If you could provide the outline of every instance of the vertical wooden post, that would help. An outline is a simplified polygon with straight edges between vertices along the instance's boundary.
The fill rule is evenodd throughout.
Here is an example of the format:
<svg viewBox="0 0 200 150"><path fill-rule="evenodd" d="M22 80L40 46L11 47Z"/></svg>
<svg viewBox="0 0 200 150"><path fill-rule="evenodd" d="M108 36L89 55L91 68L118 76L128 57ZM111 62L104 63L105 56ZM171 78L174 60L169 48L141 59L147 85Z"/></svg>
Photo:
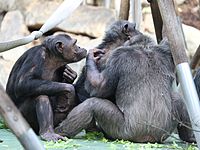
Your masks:
<svg viewBox="0 0 200 150"><path fill-rule="evenodd" d="M119 16L119 20L128 20L129 15L130 1L131 0L121 0L120 9Z"/></svg>
<svg viewBox="0 0 200 150"><path fill-rule="evenodd" d="M150 4L152 14L154 25L155 30L156 34L157 42L159 43L162 39L163 38L162 35L163 23L162 19L158 5L157 0L148 0L148 1Z"/></svg>
<svg viewBox="0 0 200 150"><path fill-rule="evenodd" d="M199 45L193 57L192 58L191 63L190 61L190 65L191 69L195 69L199 62L200 58L200 45Z"/></svg>
<svg viewBox="0 0 200 150"><path fill-rule="evenodd" d="M5 92L1 84L0 85L0 113L12 131L16 136L19 140L20 142L26 150L44 150L44 148L36 135L27 123L18 110Z"/></svg>
<svg viewBox="0 0 200 150"><path fill-rule="evenodd" d="M200 131L200 105L199 100L193 80L191 72L189 65L185 47L184 40L179 22L178 22L174 6L173 0L157 0L160 11L162 17L163 23L166 29L166 35L168 38L170 45L174 61L176 65L177 74L180 81L180 85L184 96L184 101L186 105L190 118L198 146L200 149L200 132L197 131Z"/></svg>

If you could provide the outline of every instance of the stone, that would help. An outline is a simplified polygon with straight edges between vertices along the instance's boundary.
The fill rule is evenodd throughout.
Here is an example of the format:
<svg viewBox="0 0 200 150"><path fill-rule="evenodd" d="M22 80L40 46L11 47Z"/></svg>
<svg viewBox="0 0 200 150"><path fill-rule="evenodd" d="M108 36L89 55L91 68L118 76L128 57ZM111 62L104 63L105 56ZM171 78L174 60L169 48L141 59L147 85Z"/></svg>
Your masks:
<svg viewBox="0 0 200 150"><path fill-rule="evenodd" d="M29 3L30 4L26 6L24 12L25 18L25 22L28 27L36 28L39 29L47 20L54 12L60 5L62 2L62 0L47 1L43 0L42 1L41 3L41 0L34 0L33 2Z"/></svg>
<svg viewBox="0 0 200 150"><path fill-rule="evenodd" d="M183 4L186 0L175 0L177 5L179 5Z"/></svg>
<svg viewBox="0 0 200 150"><path fill-rule="evenodd" d="M0 82L1 84L4 88L5 90L7 82L9 75L10 72L14 63L14 62L7 60L3 60L5 59L0 58Z"/></svg>
<svg viewBox="0 0 200 150"><path fill-rule="evenodd" d="M24 19L21 13L17 10L18 11L11 11L6 14L2 22L0 32L0 42L14 40L27 36L29 33L29 32L24 22ZM0 56L3 56L4 59L9 60L16 61L28 48L26 44L25 46L21 46L7 51L2 53L0 53Z"/></svg>
<svg viewBox="0 0 200 150"><path fill-rule="evenodd" d="M88 35L92 37L99 37L103 35L106 28L109 25L114 21L116 20L115 14L114 11L101 7L96 7L92 6L82 5L75 10L73 14L68 17L64 22L57 26L61 29L68 32L83 34L84 36L84 34Z"/></svg>
<svg viewBox="0 0 200 150"><path fill-rule="evenodd" d="M195 53L197 49L200 44L200 30L197 29L193 27L183 24L182 23L183 30L185 37L185 38L187 45L188 56L191 58Z"/></svg>

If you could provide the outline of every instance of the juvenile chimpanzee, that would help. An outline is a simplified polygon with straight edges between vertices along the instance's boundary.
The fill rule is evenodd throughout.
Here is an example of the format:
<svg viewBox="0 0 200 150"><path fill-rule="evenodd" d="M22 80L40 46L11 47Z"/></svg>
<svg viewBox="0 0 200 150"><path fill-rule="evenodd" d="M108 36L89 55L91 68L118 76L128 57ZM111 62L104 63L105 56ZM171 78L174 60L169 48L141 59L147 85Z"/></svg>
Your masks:
<svg viewBox="0 0 200 150"><path fill-rule="evenodd" d="M51 140L55 141L59 139L65 139L59 135L54 132L54 125L60 121L61 117L63 117L62 113L65 113L65 117L68 110L75 106L75 91L73 85L71 84L76 77L76 73L70 68L66 64L78 61L85 57L87 52L85 49L81 48L76 45L77 40L73 39L69 36L64 34L59 34L61 35L47 37L42 44L34 47L30 49L22 55L19 59L15 64L10 74L7 85L6 90L8 94L19 109L22 113L33 129L40 135L42 139L47 140ZM61 82L65 79L67 83Z"/></svg>
<svg viewBox="0 0 200 150"><path fill-rule="evenodd" d="M106 32L102 42L97 48L102 50L95 53L96 58L98 59L97 62L97 66L100 71L104 69L105 65L106 65L107 59L112 51L114 49L118 47L123 45L123 44L133 36L137 34L138 31L135 28L135 23L131 23L125 20L121 20L113 23ZM85 86L88 86L88 82L86 79L86 73L85 68L84 66L82 73L76 83L75 86L76 93L78 98L80 102L82 102L88 98L90 97L90 91L87 92L85 89ZM98 58L102 57L99 60Z"/></svg>
<svg viewBox="0 0 200 150"><path fill-rule="evenodd" d="M178 127L180 138L187 141L193 142L192 131L179 124L189 123L190 124L188 115L182 100L178 93L172 91L172 82L175 78L173 61L168 42L164 39L158 46L149 38L140 33L138 35L134 36L121 47L113 50L107 61L105 68L102 72L99 71L95 62L96 60L93 50L90 51L87 57L86 62L87 79L93 88L90 88L91 92L90 95L95 97L87 99L72 110L67 117L55 130L63 135L70 137L74 136L83 129L87 128L94 118L98 125L104 132L108 136L114 139L122 139L137 142L161 142L171 135L174 129ZM115 104L106 98L112 95L115 97Z"/></svg>

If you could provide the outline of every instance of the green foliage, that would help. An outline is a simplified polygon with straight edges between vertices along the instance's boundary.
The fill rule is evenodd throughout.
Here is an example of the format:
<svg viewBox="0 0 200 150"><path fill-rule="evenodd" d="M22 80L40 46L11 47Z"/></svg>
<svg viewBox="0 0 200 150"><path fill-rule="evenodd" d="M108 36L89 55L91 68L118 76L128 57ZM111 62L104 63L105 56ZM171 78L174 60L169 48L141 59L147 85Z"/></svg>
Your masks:
<svg viewBox="0 0 200 150"><path fill-rule="evenodd" d="M48 142L44 142L45 148L46 149L65 149L72 148L76 148L80 146L79 144L74 144L72 139L66 139L66 141L58 140L60 141L54 142L52 141Z"/></svg>
<svg viewBox="0 0 200 150"><path fill-rule="evenodd" d="M119 140L111 141L105 138L103 134L104 133L96 132L89 132L80 138L90 142L97 141L102 142L108 144L108 149L113 150L119 150L119 147L125 150L129 150L136 149L140 150L153 149L165 149L184 150L198 150L197 146L194 144L188 144L178 143L174 141L172 142L174 143L164 144L152 143L142 144L134 143L129 141L123 140ZM68 139L65 141L61 141L61 140L55 143L53 142L45 142L45 148L48 149L69 149L67 148L80 149L84 145L80 144L76 144L77 141L72 139ZM99 143L97 144L96 142L97 146Z"/></svg>
<svg viewBox="0 0 200 150"><path fill-rule="evenodd" d="M0 118L0 129L7 129L7 127L5 123L1 117Z"/></svg>
<svg viewBox="0 0 200 150"><path fill-rule="evenodd" d="M106 141L105 137L104 139L104 134L100 132L90 132L86 134L82 137L85 139L90 140L97 140Z"/></svg>

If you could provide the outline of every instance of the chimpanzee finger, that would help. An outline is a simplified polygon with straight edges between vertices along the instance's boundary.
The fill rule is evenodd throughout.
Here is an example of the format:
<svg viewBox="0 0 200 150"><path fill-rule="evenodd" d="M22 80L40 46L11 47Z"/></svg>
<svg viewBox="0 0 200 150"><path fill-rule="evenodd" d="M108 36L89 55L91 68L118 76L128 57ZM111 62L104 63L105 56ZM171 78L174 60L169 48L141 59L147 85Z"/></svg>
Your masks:
<svg viewBox="0 0 200 150"><path fill-rule="evenodd" d="M72 76L68 75L65 71L63 74L63 77L65 80L66 81L69 83L73 83L74 79L75 80Z"/></svg>
<svg viewBox="0 0 200 150"><path fill-rule="evenodd" d="M65 69L63 73L65 73L68 75L66 76L70 76L74 79L76 79L77 75L77 73L73 71L74 72L70 72L70 70ZM63 74L63 75L64 75L65 74Z"/></svg>
<svg viewBox="0 0 200 150"><path fill-rule="evenodd" d="M77 75L78 74L67 65L64 67L66 67L64 71L67 72L71 72L69 73L73 74L73 75L76 79Z"/></svg>
<svg viewBox="0 0 200 150"><path fill-rule="evenodd" d="M97 49L99 50L94 52L94 57L97 57L102 55L102 57L105 53L105 51L100 49Z"/></svg>

